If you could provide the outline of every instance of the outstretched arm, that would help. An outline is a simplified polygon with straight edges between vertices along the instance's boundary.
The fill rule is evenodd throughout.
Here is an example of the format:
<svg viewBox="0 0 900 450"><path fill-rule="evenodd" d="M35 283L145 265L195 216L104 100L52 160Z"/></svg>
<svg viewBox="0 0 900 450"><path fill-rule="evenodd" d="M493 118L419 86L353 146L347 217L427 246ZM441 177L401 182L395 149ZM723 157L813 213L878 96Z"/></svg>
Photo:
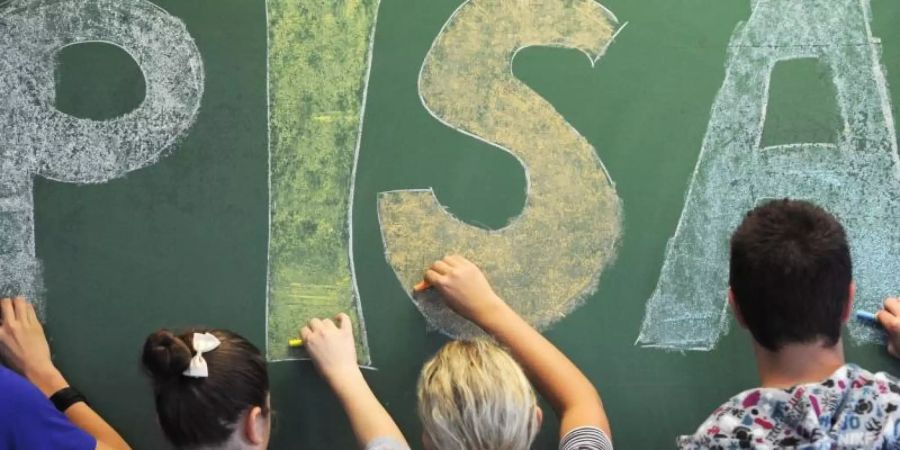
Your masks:
<svg viewBox="0 0 900 450"><path fill-rule="evenodd" d="M492 289L485 276L477 266L463 257L454 254L436 262L426 273L424 278L429 284L440 291L450 308L494 336L497 341L507 347L512 355L523 367L539 391L550 403L561 419L560 434L564 436L573 429L584 426L596 426L610 436L610 427L599 394L592 384L569 359L506 304Z"/></svg>
<svg viewBox="0 0 900 450"><path fill-rule="evenodd" d="M0 313L2 313L2 324L0 324L0 352L8 365L21 374L32 383L48 397L69 385L61 373L52 363L49 346L41 324L37 317L33 306L20 296L14 299L6 298L0 299ZM121 436L109 424L84 402L72 404L64 413L72 423L97 440L97 450L114 450L131 449Z"/></svg>
<svg viewBox="0 0 900 450"><path fill-rule="evenodd" d="M331 320L312 319L301 331L304 344L319 372L328 383L340 401L350 420L352 428L361 448L380 438L391 438L407 446L405 439L395 422L378 400L366 382L357 364L357 356L350 318L345 314L340 314L335 319L336 323Z"/></svg>

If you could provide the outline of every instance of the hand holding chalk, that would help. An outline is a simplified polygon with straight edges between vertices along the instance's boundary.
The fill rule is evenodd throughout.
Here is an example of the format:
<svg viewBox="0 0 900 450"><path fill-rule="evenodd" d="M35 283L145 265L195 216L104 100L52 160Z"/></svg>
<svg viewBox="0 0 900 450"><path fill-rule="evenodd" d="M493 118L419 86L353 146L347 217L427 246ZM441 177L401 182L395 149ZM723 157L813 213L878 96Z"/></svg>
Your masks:
<svg viewBox="0 0 900 450"><path fill-rule="evenodd" d="M884 328L888 335L888 352L894 356L900 358L900 331L900 301L896 298L887 298L884 302L884 308L876 314L876 318Z"/></svg>
<svg viewBox="0 0 900 450"><path fill-rule="evenodd" d="M334 321L327 319L313 319L301 330L302 344L309 354L319 372L330 383L339 382L347 376L358 372L356 348L351 321L347 315L342 313L337 316Z"/></svg>
<svg viewBox="0 0 900 450"><path fill-rule="evenodd" d="M459 255L452 255L436 262L426 271L424 283L440 291L448 307L458 314L482 327L485 320L493 316L495 311L500 307L506 306L502 299L494 292L483 272L472 262Z"/></svg>

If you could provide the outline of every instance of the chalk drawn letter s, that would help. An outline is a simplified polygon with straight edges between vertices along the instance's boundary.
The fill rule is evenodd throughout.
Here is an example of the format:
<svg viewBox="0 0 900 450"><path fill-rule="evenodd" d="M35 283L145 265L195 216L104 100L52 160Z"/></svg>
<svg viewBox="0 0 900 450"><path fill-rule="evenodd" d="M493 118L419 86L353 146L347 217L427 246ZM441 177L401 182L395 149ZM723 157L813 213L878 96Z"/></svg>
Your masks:
<svg viewBox="0 0 900 450"><path fill-rule="evenodd" d="M727 326L726 301L728 261L728 237L746 211L765 198L793 197L815 201L838 216L847 230L854 260L854 277L858 286L857 303L863 309L876 309L883 298L896 290L894 274L900 269L900 235L894 226L900 216L900 187L896 137L884 72L879 62L880 41L871 34L869 0L755 0L749 21L737 28L732 39L724 83L718 92L684 208L673 238L669 241L659 281L648 303L638 344L679 350L712 348ZM826 67L834 84L842 126L835 143L802 143L765 147L761 146L772 70L777 62L812 57ZM872 336L871 328L851 324L851 335L862 340Z"/></svg>
<svg viewBox="0 0 900 450"><path fill-rule="evenodd" d="M487 1L471 0L462 4L441 30L425 60L419 78L420 99L431 114L446 125L513 154L525 168L528 182L526 203L522 214L501 230L487 230L471 226L449 215L430 190L385 192L379 196L379 216L388 259L403 287L413 286L430 263L450 252L464 254L484 268L496 290L528 321L539 328L557 322L595 290L601 271L613 259L620 231L620 202L612 183L593 147L546 101L512 75L512 61L517 51L528 46L553 46L577 49L588 55L592 64L601 56L613 37L618 24L612 14L595 1L521 0ZM471 336L479 334L477 328L445 307L432 291L416 295L413 301L431 325L452 336Z"/></svg>
<svg viewBox="0 0 900 450"><path fill-rule="evenodd" d="M192 125L200 105L204 79L200 53L182 22L146 0L66 0L62 1L21 1L0 12L0 91L4 99L0 106L0 249L4 262L0 267L0 290L3 295L20 294L33 298L42 311L40 265L35 255L32 188L34 175L71 183L101 183L153 163ZM119 46L134 59L143 72L146 84L146 98L136 109L117 118L101 121L77 118L55 109L54 60L57 52L66 46L86 42L103 42Z"/></svg>

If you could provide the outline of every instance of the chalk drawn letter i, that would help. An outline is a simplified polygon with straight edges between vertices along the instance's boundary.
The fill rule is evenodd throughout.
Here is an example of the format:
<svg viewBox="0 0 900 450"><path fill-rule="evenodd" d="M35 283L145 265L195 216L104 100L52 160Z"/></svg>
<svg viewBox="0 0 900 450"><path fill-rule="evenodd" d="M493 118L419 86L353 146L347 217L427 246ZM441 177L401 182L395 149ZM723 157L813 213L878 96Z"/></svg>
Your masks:
<svg viewBox="0 0 900 450"><path fill-rule="evenodd" d="M665 259L656 289L649 300L637 344L672 349L710 350L727 327L726 301L729 245L728 238L747 210L766 199L789 197L813 201L837 215L847 229L854 260L854 277L858 285L857 302L862 309L876 310L882 299L896 289L895 275L900 267L900 234L893 225L900 219L900 185L896 138L884 72L879 62L880 41L871 35L869 0L755 0L749 20L737 28L730 43L725 79L712 108L711 117L678 226L666 249ZM840 121L834 142L810 142L771 146L762 145L772 70L778 62L814 58L831 75ZM858 339L872 338L870 330L852 323L851 334Z"/></svg>
<svg viewBox="0 0 900 450"><path fill-rule="evenodd" d="M17 1L0 12L0 114L0 247L4 262L0 267L0 295L21 294L32 298L42 311L40 264L35 255L32 184L34 175L70 183L101 183L154 163L192 124L199 108L203 90L203 66L199 52L182 22L146 0L82 0L42 1ZM119 46L133 58L143 72L146 85L146 98L136 109L114 119L101 121L77 118L55 109L54 59L57 52L66 46L86 42L102 42Z"/></svg>
<svg viewBox="0 0 900 450"><path fill-rule="evenodd" d="M449 253L459 253L480 264L496 289L529 323L541 328L560 320L596 289L601 271L613 259L620 231L620 202L612 182L593 147L545 100L512 75L511 64L517 51L528 46L553 46L577 49L585 53L593 65L611 42L618 25L612 14L595 1L521 0L485 1L471 0L464 3L445 24L426 57L419 78L419 93L424 106L433 116L446 125L512 154L524 166L528 183L526 203L521 215L499 231L473 227L449 215L431 190L385 192L380 195L378 209L388 259L402 285L409 288L418 281L429 264ZM431 325L451 336L465 337L479 334L477 327L452 312L429 290L414 296L413 301Z"/></svg>
<svg viewBox="0 0 900 450"><path fill-rule="evenodd" d="M379 0L335 0L319 1L267 0L268 19L270 202L267 303L267 356L270 362L308 357L302 348L288 348L287 341L298 335L298 328L314 317L332 317L341 312L347 313L353 321L359 363L365 366L371 363L362 308L357 290L352 251L351 217L355 168L371 58L371 48Z"/></svg>

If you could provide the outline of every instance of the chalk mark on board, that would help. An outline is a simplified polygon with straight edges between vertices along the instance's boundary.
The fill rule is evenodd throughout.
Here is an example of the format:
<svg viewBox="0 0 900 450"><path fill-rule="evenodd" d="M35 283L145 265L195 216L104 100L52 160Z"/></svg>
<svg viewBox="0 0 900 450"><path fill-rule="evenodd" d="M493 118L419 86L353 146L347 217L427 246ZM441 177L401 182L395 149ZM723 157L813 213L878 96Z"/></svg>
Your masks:
<svg viewBox="0 0 900 450"><path fill-rule="evenodd" d="M737 27L730 43L725 80L715 99L709 123L679 223L668 245L659 281L648 303L637 345L679 350L709 350L728 327L726 304L729 236L748 209L764 198L794 197L814 201L839 216L847 229L854 261L854 277L858 287L856 304L863 309L877 310L883 298L896 293L896 280L890 276L900 270L900 235L892 225L900 218L900 168L894 124L884 70L880 63L881 42L871 34L869 0L755 0L749 20ZM771 73L777 62L815 57L830 71L842 124L835 144L807 143L761 147L767 111ZM851 323L851 336L858 340L875 339L875 330Z"/></svg>
<svg viewBox="0 0 900 450"><path fill-rule="evenodd" d="M65 0L61 1L15 1L0 13L0 90L5 97L0 109L0 167L4 175L0 181L0 252L5 257L0 272L0 295L19 294L29 296L43 312L40 264L35 254L32 184L34 175L69 183L101 183L154 163L181 138L192 125L199 109L204 85L203 63L199 52L183 22L146 0ZM146 97L136 109L113 119L100 121L73 117L55 109L55 56L65 46L90 42L99 42L118 46L133 58L143 73L146 85Z"/></svg>
<svg viewBox="0 0 900 450"><path fill-rule="evenodd" d="M333 317L342 311L353 319L359 364L370 365L371 359L362 307L359 297L353 258L352 211L357 162L368 85L379 0L316 2L297 2L282 0L267 0L268 29L269 173L270 211L267 300L267 354L270 361L306 358L302 349L291 349L285 344L312 317Z"/></svg>
<svg viewBox="0 0 900 450"><path fill-rule="evenodd" d="M496 289L524 318L537 327L546 327L563 318L596 289L601 271L614 258L621 227L621 205L611 179L592 146L546 101L512 75L512 61L519 50L532 46L552 46L578 49L587 55L593 67L613 39L618 22L610 12L594 1L490 1L470 0L462 4L446 22L425 58L419 77L420 101L432 116L449 127L515 156L526 170L527 196L523 212L500 230L487 230L469 225L450 215L430 190L405 190L380 193L378 208L387 259L404 287L414 286L430 263L449 253L461 253L482 266ZM451 336L466 337L480 334L480 330L445 307L431 290L412 297L430 325Z"/></svg>

